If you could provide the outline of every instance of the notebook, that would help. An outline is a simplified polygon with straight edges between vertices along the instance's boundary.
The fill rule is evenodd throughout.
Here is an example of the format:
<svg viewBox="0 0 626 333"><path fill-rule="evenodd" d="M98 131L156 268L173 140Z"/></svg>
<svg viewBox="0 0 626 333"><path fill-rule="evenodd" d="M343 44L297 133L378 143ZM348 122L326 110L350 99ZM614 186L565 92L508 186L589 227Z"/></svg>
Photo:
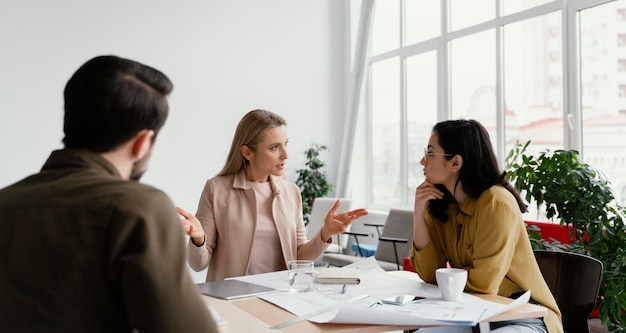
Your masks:
<svg viewBox="0 0 626 333"><path fill-rule="evenodd" d="M234 299L255 296L277 291L276 289L243 281L232 279L227 280L206 282L197 284L202 294L217 298L229 300Z"/></svg>
<svg viewBox="0 0 626 333"><path fill-rule="evenodd" d="M361 272L360 269L355 268L339 267L322 267L319 272L317 276L317 283L340 284L360 284L360 276Z"/></svg>

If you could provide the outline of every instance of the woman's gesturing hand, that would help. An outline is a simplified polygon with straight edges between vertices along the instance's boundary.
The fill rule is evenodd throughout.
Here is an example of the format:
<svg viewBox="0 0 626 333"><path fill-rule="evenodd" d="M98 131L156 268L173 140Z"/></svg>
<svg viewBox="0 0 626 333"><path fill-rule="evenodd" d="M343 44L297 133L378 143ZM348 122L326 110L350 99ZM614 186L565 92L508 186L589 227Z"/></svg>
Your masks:
<svg viewBox="0 0 626 333"><path fill-rule="evenodd" d="M204 242L205 233L200 222L194 215L189 213L182 208L176 207L178 213L184 218L181 221L186 234L191 238L193 243L197 246L201 246Z"/></svg>
<svg viewBox="0 0 626 333"><path fill-rule="evenodd" d="M339 208L341 204L340 200L338 199L333 206L329 211L326 216L324 222L321 232L322 241L327 242L333 235L341 233L346 231L348 226L356 219L360 217L364 216L368 214L368 212L365 208L361 208L342 213L337 214L336 212Z"/></svg>

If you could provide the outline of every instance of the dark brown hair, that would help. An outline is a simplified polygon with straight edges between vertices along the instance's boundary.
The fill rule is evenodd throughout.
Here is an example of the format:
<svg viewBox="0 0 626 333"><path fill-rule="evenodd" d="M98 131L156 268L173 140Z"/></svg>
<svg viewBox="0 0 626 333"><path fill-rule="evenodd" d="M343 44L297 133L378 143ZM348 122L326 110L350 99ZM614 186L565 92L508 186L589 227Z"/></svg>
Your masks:
<svg viewBox="0 0 626 333"><path fill-rule="evenodd" d="M65 135L63 142L66 148L82 148L97 152L108 152L130 139L143 129L154 130L156 134L164 124L168 115L167 95L174 89L171 81L161 72L153 68L134 61L114 56L99 56L88 61L77 70L66 84L64 94L65 102L64 131Z"/></svg>
<svg viewBox="0 0 626 333"><path fill-rule="evenodd" d="M432 132L438 135L439 144L447 155L445 159L450 159L459 154L464 160L457 181L462 183L463 189L469 197L477 198L487 189L494 185L500 185L504 187L515 197L521 212L527 212L527 206L515 188L506 178L506 172L499 168L496 156L493 150L489 134L485 127L476 120L466 120L462 119L444 121L436 124L433 128ZM447 207L453 200L452 194L442 185L436 186L443 191L444 197L439 200L432 200L429 205L429 210L433 216L443 222L447 221Z"/></svg>

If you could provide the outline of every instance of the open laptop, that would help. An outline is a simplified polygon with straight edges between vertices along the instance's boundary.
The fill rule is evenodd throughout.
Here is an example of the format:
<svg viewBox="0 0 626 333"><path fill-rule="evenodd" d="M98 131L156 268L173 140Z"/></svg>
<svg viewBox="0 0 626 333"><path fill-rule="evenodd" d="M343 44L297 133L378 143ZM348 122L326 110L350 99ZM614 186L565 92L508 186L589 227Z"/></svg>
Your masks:
<svg viewBox="0 0 626 333"><path fill-rule="evenodd" d="M229 300L234 299L255 296L277 291L277 289L272 288L247 282L233 279L226 279L228 280L206 282L197 284L202 294L217 298Z"/></svg>

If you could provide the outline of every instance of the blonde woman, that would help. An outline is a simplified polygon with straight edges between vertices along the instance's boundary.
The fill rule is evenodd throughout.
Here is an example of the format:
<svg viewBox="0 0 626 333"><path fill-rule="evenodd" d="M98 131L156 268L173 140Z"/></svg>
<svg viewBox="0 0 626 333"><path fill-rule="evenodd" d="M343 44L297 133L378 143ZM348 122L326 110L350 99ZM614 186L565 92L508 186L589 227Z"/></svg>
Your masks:
<svg viewBox="0 0 626 333"><path fill-rule="evenodd" d="M201 195L195 216L179 208L179 212L183 217L182 223L190 238L188 246L188 263L196 272L208 268L206 281L222 280L229 277L263 273L286 269L286 263L291 260L300 259L316 260L332 242L332 236L342 232L357 218L367 214L363 208L337 214L340 202L336 202L325 218L324 224L314 238L307 240L302 214L301 194L297 185L284 179L285 163L288 157L287 149L288 137L286 121L280 116L267 110L254 110L247 113L238 124L225 165L218 175L208 180Z"/></svg>

